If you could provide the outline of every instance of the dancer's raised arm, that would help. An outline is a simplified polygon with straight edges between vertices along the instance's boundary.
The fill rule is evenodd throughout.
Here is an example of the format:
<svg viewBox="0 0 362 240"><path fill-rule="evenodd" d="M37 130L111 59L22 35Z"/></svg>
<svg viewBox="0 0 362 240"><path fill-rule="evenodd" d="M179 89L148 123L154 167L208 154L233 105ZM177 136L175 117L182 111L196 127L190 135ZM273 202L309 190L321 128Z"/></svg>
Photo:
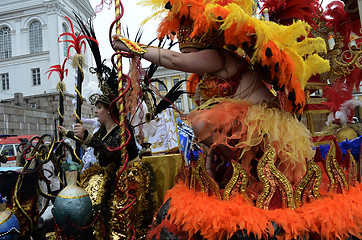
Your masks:
<svg viewBox="0 0 362 240"><path fill-rule="evenodd" d="M186 72L199 73L212 72L216 72L221 70L223 66L222 59L220 55L217 50L213 49L205 49L201 50L194 48L189 47L187 48L181 49L181 52L160 48L149 46L141 46L142 50L138 51L137 48L129 47L127 46L134 46L138 43L134 43L129 40L124 38L120 36L114 35L112 45L115 51L126 51L130 53L134 54L147 60L155 64L163 66L170 69L178 70Z"/></svg>

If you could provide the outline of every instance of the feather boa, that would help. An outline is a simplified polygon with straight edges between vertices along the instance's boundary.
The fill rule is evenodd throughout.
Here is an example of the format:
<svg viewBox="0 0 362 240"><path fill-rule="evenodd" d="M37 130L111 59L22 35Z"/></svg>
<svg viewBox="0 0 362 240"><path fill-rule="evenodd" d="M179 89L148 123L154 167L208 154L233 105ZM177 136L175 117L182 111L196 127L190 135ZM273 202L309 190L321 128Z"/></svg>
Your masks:
<svg viewBox="0 0 362 240"><path fill-rule="evenodd" d="M362 219L362 183L341 194L331 194L313 202L305 204L301 207L296 209L284 209L268 210L260 209L250 205L240 196L234 198L228 201L222 201L215 198L204 193L191 190L182 184L178 184L166 194L165 200L171 198L169 213L169 221L178 227L178 230L183 231L188 233L190 238L198 232L206 239L226 239L232 236L237 230L244 229L249 233L253 233L259 239L274 233L273 222L280 226L285 232L282 238L287 239L297 238L297 236L307 236L309 233L321 235L321 239L344 239L351 235L361 239Z"/></svg>

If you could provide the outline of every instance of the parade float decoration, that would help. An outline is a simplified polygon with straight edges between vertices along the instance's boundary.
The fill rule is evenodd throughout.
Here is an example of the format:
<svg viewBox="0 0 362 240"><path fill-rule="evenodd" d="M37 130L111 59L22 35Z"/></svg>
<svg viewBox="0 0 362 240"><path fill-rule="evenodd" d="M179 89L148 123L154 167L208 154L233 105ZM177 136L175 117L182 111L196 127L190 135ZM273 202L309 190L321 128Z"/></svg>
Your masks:
<svg viewBox="0 0 362 240"><path fill-rule="evenodd" d="M89 46L92 51L96 66L91 68L89 71L97 76L99 89L102 94L95 93L90 96L89 101L93 104L100 102L105 102L109 107L108 109L112 118L119 128L119 135L103 140L107 141L111 139L117 141L117 145L107 146L107 152L113 152L117 155L116 159L112 159L107 165L96 164L83 172L80 177L80 186L86 190L90 196L92 200L94 221L93 226L93 233L95 238L112 238L131 239L144 237L153 214L146 211L153 211L152 204L150 197L150 184L149 173L138 157L134 149L130 156L127 150L130 144L134 144L131 131L127 117L129 110L121 105L120 111L116 111L115 105L119 100L123 102L126 94L130 87L130 80L128 76L123 73L120 80L117 70L117 64L113 63L113 67L108 67L105 60L102 59L97 42L91 40L96 38L91 20L85 23L77 14L76 18L80 28L84 34L90 37L87 40ZM119 81L123 81L124 89L119 89ZM123 121L119 115L124 115Z"/></svg>
<svg viewBox="0 0 362 240"><path fill-rule="evenodd" d="M40 180L44 178L44 175L42 165L50 161L51 155L54 149L55 144L55 140L53 136L48 134L45 134L41 136L35 136L28 140L20 151L20 159L24 160L25 164L20 171L11 171L1 175L2 177L7 176L6 178L1 178L2 182L6 183L6 188L1 190L7 195L9 201L8 205L12 210L18 219L20 227L20 231L19 238L27 237L33 234L38 230L37 225L40 215L44 212L47 205L40 209L38 209L38 194L48 195L47 191L43 191L40 185Z"/></svg>
<svg viewBox="0 0 362 240"><path fill-rule="evenodd" d="M358 10L358 5L356 0L346 0L342 1L332 1L326 5L325 9L319 8L320 9L312 19L314 23L310 33L315 37L319 37L323 38L327 46L327 52L322 56L329 61L331 69L326 73L312 77L307 83L305 91L307 104L304 110L308 128L311 132L316 145L326 144L336 136L337 132L341 139L337 140L340 142L348 138L349 140L361 134L360 130L360 123L355 123L353 119L356 107L361 106L361 101L353 97L352 91L359 92L362 76L361 66L362 60L362 41L361 22ZM323 118L327 118L326 124L317 125L318 121L322 121Z"/></svg>
<svg viewBox="0 0 362 240"><path fill-rule="evenodd" d="M68 160L63 163L63 170L65 173L65 177L67 186L58 194L55 200L53 209L54 221L55 219L56 234L66 239L89 239L92 235L92 204L88 193L82 188L77 185L78 174L81 169L81 165L77 163L73 162L68 159Z"/></svg>

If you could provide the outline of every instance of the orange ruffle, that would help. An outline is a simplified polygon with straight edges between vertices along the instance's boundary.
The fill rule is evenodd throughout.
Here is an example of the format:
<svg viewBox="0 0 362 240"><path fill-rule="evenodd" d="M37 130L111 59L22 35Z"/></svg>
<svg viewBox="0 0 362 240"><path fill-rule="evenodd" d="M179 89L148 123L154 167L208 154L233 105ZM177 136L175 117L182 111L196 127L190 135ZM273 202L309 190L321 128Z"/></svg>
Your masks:
<svg viewBox="0 0 362 240"><path fill-rule="evenodd" d="M200 110L194 111L188 115L188 121L192 124L195 134L200 141L209 141L211 145L211 149L214 149L221 145L226 146L229 150L234 152L236 157L235 161L239 161L249 172L252 167L250 162L253 155L247 154L252 147L260 145L265 150L270 144L276 151L278 159L275 163L276 167L286 176L291 183L296 183L303 177L306 171L306 159L312 159L315 153L311 139L311 135L304 125L298 121L288 113L274 108L270 108L265 104L251 104L242 100L230 99L225 99L210 108L203 108L216 100L212 99L201 106Z"/></svg>
<svg viewBox="0 0 362 240"><path fill-rule="evenodd" d="M191 236L199 231L202 236L207 239L225 239L232 236L237 230L244 229L249 233L254 233L259 239L265 237L268 233L273 234L274 229L271 222L273 222L280 226L285 232L281 239L291 239L300 236L304 236L310 233L320 235L322 239L344 239L351 235L361 239L362 225L362 186L361 184L341 194L332 194L322 199L317 200L294 210L290 209L265 210L257 208L244 201L241 196L236 197L228 201L219 200L212 196L211 197L204 193L191 190L182 184L178 184L166 194L165 199L171 198L169 213L171 223L177 225L179 230L186 232Z"/></svg>

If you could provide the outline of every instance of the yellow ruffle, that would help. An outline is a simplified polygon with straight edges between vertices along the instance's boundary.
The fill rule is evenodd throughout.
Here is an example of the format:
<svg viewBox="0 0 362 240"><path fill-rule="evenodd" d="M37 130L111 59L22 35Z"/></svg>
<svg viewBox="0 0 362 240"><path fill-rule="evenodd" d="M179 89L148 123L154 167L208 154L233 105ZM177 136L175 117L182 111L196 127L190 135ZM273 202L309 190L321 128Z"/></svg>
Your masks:
<svg viewBox="0 0 362 240"><path fill-rule="evenodd" d="M237 152L239 159L233 159L240 162L247 170L251 169L250 161L253 156L248 152L255 146L259 146L265 150L269 144L275 149L278 157L275 164L278 169L286 176L291 183L295 183L301 179L306 171L306 159L312 159L314 155L313 145L310 133L305 126L292 116L291 114L276 108L270 108L266 103L255 105L249 103L242 100L230 99L225 99L221 102L215 104L215 98L203 104L201 108L189 114L188 120L194 128L200 127L195 132L200 141L212 139L211 149L215 149L220 145L227 146L232 152Z"/></svg>

